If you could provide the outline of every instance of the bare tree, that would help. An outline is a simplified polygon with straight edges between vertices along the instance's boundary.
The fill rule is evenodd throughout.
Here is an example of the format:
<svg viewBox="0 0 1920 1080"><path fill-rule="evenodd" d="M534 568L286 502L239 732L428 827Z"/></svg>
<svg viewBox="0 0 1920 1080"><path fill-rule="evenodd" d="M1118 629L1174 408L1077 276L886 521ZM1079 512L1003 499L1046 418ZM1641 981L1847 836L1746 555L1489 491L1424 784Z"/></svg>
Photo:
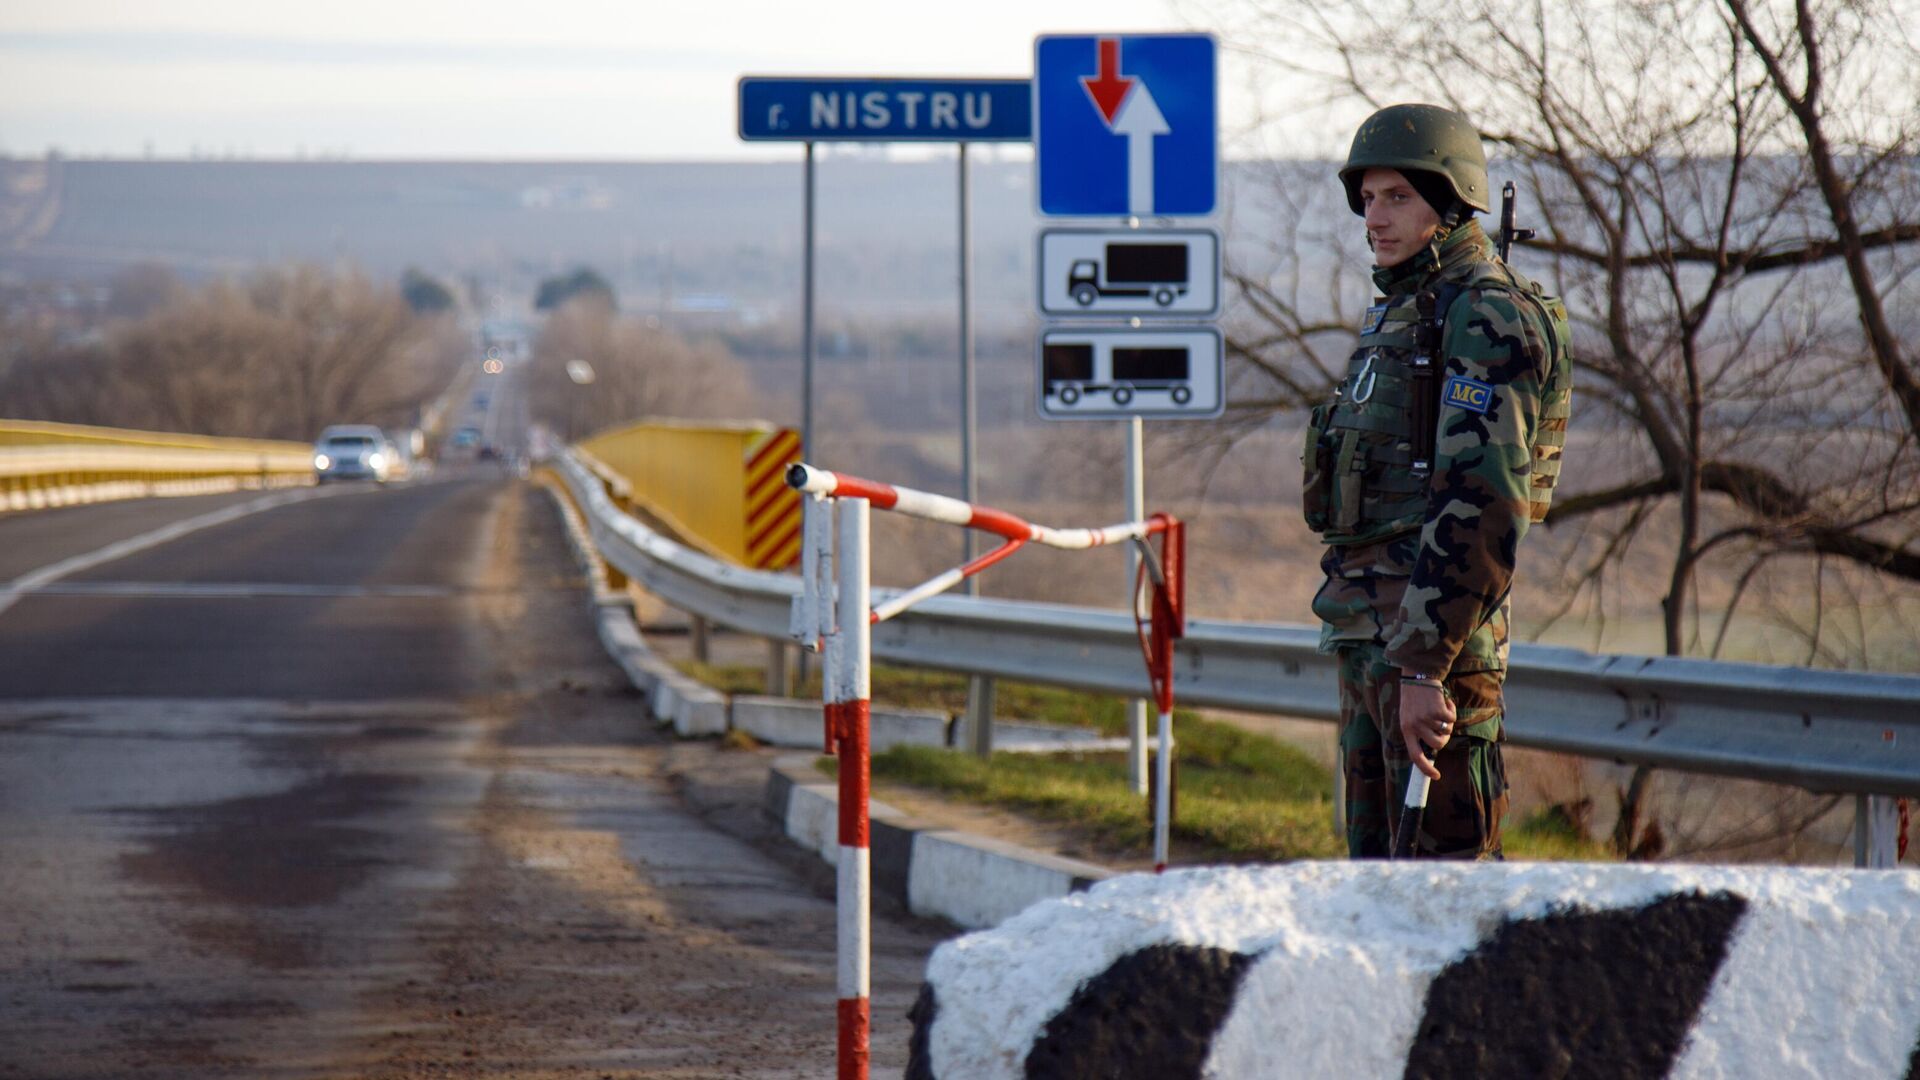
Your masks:
<svg viewBox="0 0 1920 1080"><path fill-rule="evenodd" d="M1912 14L1889 0L1723 0L1718 9L1672 0L1471 0L1463 5L1285 0L1226 11L1227 35L1249 53L1319 82L1332 100L1376 106L1395 99L1440 101L1472 115L1504 156L1495 164L1537 196L1550 287L1567 299L1576 327L1576 427L1589 433L1548 524L1578 532L1563 612L1641 550L1663 551L1661 622L1666 652L1720 651L1731 616L1757 580L1794 574L1816 580L1823 562L1844 561L1875 577L1920 582L1920 395L1885 300L1910 284L1920 225L1912 140L1920 110L1920 57L1903 34ZM1340 299L1298 295L1304 261L1297 252L1265 267L1235 269L1244 314L1231 346L1245 373L1270 389L1262 407L1295 408L1328 395L1350 337ZM1635 848L1647 773L1628 784L1616 840L1623 851ZM1710 564L1721 625L1710 641L1702 626L1700 588Z"/></svg>
<svg viewBox="0 0 1920 1080"><path fill-rule="evenodd" d="M8 416L212 434L308 439L329 422L364 422L397 428L411 423L420 404L444 386L459 359L451 338L461 338L448 316L416 316L393 288L377 286L358 273L295 267L260 271L245 282L221 281L190 291L161 273L143 272L124 281L126 300L146 313L109 323L105 331L63 336L24 320L21 334L9 334L0 373L0 412Z"/></svg>
<svg viewBox="0 0 1920 1080"><path fill-rule="evenodd" d="M255 308L279 321L287 351L273 367L279 390L303 437L309 437L328 423L355 421L392 424L404 421L416 405L444 382L445 372L420 372L412 362L423 325L394 288L378 288L358 272L331 274L310 265L258 275L250 284L249 294Z"/></svg>
<svg viewBox="0 0 1920 1080"><path fill-rule="evenodd" d="M535 343L530 387L531 407L556 429L575 439L606 426L652 417L716 418L752 415L758 409L745 372L724 346L712 343L694 344L639 317L622 317L599 294L589 293L573 298L551 314ZM568 362L583 361L593 371L593 383L579 386L568 376Z"/></svg>

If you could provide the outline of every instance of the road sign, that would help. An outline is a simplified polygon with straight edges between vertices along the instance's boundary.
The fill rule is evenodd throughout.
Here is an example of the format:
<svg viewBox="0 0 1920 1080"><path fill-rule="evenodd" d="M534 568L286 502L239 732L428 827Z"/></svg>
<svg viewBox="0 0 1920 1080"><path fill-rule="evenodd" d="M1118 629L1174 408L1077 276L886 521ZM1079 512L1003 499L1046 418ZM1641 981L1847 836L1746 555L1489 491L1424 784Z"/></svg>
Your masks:
<svg viewBox="0 0 1920 1080"><path fill-rule="evenodd" d="M1039 414L1046 419L1107 419L1132 416L1166 419L1197 419L1218 416L1224 409L1222 339L1212 327L1169 329L1072 329L1055 327L1041 332L1039 348Z"/></svg>
<svg viewBox="0 0 1920 1080"><path fill-rule="evenodd" d="M1206 216L1215 211L1218 167L1215 42L1209 34L1043 36L1037 39L1033 87L1038 201L1042 214L1076 216Z"/></svg>
<svg viewBox="0 0 1920 1080"><path fill-rule="evenodd" d="M1120 316L1204 318L1218 313L1220 265L1218 234L1207 230L1044 230L1039 238L1038 291L1040 312L1050 316Z"/></svg>
<svg viewBox="0 0 1920 1080"><path fill-rule="evenodd" d="M1029 141L1032 136L1032 83L1016 79L798 78L746 76L738 80L738 123L740 138L751 141Z"/></svg>

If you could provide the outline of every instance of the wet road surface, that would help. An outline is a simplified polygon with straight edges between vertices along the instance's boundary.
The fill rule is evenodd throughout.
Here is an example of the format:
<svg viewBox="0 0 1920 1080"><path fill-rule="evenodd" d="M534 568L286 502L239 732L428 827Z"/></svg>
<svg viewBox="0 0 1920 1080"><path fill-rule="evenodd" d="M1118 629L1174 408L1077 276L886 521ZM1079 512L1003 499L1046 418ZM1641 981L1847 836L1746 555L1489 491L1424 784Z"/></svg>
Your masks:
<svg viewBox="0 0 1920 1080"><path fill-rule="evenodd" d="M70 575L0 610L0 1077L825 1076L832 1072L834 910L805 863L745 826L756 792L745 784L722 832L674 794L672 745L643 720L639 703L593 637L583 590L544 492L484 466L386 490L335 488ZM245 496L101 505L0 519L0 581ZM875 929L876 1076L898 1071L905 1058L905 1020L934 931L882 922Z"/></svg>

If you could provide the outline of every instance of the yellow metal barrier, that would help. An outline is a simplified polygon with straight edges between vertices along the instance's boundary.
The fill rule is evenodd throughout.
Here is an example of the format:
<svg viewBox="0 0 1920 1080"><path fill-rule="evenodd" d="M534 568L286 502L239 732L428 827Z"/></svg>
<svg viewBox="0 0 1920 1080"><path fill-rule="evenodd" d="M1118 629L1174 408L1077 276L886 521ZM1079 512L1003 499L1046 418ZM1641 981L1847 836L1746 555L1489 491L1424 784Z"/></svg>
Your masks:
<svg viewBox="0 0 1920 1080"><path fill-rule="evenodd" d="M192 449L265 453L289 461L299 458L310 469L311 444L282 440L250 439L138 430L38 421L0 420L0 446L87 443L125 447L147 446Z"/></svg>
<svg viewBox="0 0 1920 1080"><path fill-rule="evenodd" d="M800 498L782 479L786 467L799 459L800 441L796 432L762 423L700 424L658 420L597 433L578 445L618 496L638 504L692 544L713 555L744 566L778 569L794 565L800 549Z"/></svg>
<svg viewBox="0 0 1920 1080"><path fill-rule="evenodd" d="M240 488L291 486L312 483L311 449L307 444L287 441L227 438L41 422L0 420L0 511L26 509L154 495L202 493Z"/></svg>

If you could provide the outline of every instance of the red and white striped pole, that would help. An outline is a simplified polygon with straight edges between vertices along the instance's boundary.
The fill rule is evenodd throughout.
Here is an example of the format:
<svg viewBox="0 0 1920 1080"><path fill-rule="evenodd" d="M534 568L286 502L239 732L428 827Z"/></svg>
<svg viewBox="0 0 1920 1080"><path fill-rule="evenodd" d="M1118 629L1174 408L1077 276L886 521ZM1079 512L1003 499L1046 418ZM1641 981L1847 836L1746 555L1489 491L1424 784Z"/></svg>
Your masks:
<svg viewBox="0 0 1920 1080"><path fill-rule="evenodd" d="M827 691L827 721L838 756L839 805L837 871L838 1080L866 1080L869 1072L870 1042L871 871L869 810L870 634L870 503L863 498L834 499L837 529L838 599L834 646L829 654L831 685Z"/></svg>
<svg viewBox="0 0 1920 1080"><path fill-rule="evenodd" d="M1065 549L1085 549L1165 533L1161 568L1156 568L1152 641L1142 640L1161 713L1161 798L1155 857L1161 868L1166 863L1171 755L1172 639L1183 636L1183 535L1179 521L1163 514L1101 528L1058 529L1027 522L1008 512L794 463L787 472L788 485L806 495L800 593L793 608L791 632L808 649L824 648L825 749L839 758L839 845L836 853L838 937L838 1075L841 1080L866 1080L869 1071L871 954L870 771L870 667L871 627L987 568L1029 542ZM870 512L873 507L992 533L1007 541L1001 547L903 592L876 609L870 602Z"/></svg>

